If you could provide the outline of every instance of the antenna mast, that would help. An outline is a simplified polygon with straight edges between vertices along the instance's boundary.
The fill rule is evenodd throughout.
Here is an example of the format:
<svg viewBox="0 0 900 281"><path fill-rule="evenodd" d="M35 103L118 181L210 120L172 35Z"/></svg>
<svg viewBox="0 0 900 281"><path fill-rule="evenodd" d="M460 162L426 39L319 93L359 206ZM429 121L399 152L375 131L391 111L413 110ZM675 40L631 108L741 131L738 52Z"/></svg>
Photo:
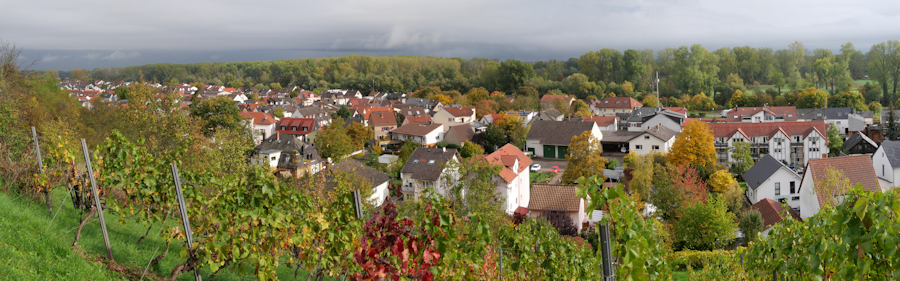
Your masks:
<svg viewBox="0 0 900 281"><path fill-rule="evenodd" d="M656 87L657 101L657 105L659 109L661 106L660 100L659 97L659 88L658 84L659 82L659 78L658 71L656 71Z"/></svg>

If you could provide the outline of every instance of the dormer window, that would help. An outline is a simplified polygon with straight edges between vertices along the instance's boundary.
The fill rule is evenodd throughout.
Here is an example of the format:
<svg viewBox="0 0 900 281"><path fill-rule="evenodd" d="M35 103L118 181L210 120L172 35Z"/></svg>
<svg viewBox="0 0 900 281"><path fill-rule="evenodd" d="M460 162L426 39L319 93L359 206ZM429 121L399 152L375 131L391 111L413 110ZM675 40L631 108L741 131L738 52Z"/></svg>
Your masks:
<svg viewBox="0 0 900 281"><path fill-rule="evenodd" d="M296 126L292 126L291 129L291 130L296 131L297 129L297 127Z"/></svg>

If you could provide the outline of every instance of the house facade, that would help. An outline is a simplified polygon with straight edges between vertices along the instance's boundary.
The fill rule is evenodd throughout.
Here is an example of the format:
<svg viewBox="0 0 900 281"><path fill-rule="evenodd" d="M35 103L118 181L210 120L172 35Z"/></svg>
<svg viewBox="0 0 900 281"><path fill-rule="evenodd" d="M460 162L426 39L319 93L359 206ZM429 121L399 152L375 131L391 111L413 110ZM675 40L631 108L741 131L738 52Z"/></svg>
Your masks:
<svg viewBox="0 0 900 281"><path fill-rule="evenodd" d="M277 121L272 115L260 112L241 112L240 114L253 133L254 143L258 145L265 139L275 134Z"/></svg>
<svg viewBox="0 0 900 281"><path fill-rule="evenodd" d="M366 165L361 161L354 159L347 159L330 167L326 175L326 179L330 182L336 178L344 177L349 179L351 183L359 184L362 187L368 188L371 187L372 194L367 197L367 201L375 207L382 205L386 198L390 196L388 186L391 177L384 173Z"/></svg>
<svg viewBox="0 0 900 281"><path fill-rule="evenodd" d="M616 116L617 113L623 113L630 114L635 109L643 106L642 104L633 98L629 97L607 97L602 100L592 100L589 105L592 112L598 116Z"/></svg>
<svg viewBox="0 0 900 281"><path fill-rule="evenodd" d="M746 195L751 204L756 204L762 200L769 199L782 203L787 203L794 211L800 211L800 198L799 189L802 177L781 162L770 155L765 155L750 169L742 175L747 184Z"/></svg>
<svg viewBox="0 0 900 281"><path fill-rule="evenodd" d="M888 183L889 187L900 186L900 159L900 141L894 141L884 140L872 155L872 161L873 167L878 177Z"/></svg>
<svg viewBox="0 0 900 281"><path fill-rule="evenodd" d="M604 137L595 122L562 122L537 120L533 122L526 138L526 151L537 157L565 159L566 154L572 138L581 134L586 131L590 131L593 136L599 141Z"/></svg>
<svg viewBox="0 0 900 281"><path fill-rule="evenodd" d="M458 177L456 171L451 168L447 167L449 162L458 162L457 149L419 148L413 152L400 172L400 176L403 183L401 187L404 199L417 199L426 194L425 192L430 189L446 198L453 195L450 192L450 184L454 183ZM451 180L448 184L447 178Z"/></svg>
<svg viewBox="0 0 900 281"><path fill-rule="evenodd" d="M473 127L467 124L452 126L445 134L445 140L443 140L449 144L453 144L462 147L465 141L471 141L475 135L475 131Z"/></svg>
<svg viewBox="0 0 900 281"><path fill-rule="evenodd" d="M396 117L394 111L380 111L376 112L369 113L368 125L371 126L374 132L374 137L380 145L386 144L391 141L391 131L397 128Z"/></svg>
<svg viewBox="0 0 900 281"><path fill-rule="evenodd" d="M392 141L410 141L421 144L424 147L431 147L436 145L436 144L444 139L444 129L442 124L429 124L409 123L390 131Z"/></svg>
<svg viewBox="0 0 900 281"><path fill-rule="evenodd" d="M444 131L449 130L449 127L476 122L476 112L474 107L444 107L441 111L437 111L432 117L435 124L444 124Z"/></svg>
<svg viewBox="0 0 900 281"><path fill-rule="evenodd" d="M848 156L819 159L812 159L808 163L800 185L800 210L799 215L804 219L812 216L819 212L824 205L833 202L840 204L844 196L841 194L848 190L839 190L835 191L834 198L827 198L827 195L817 191L815 186L825 185L828 177L828 172L829 168L840 171L848 181L850 186L854 186L859 183L864 189L875 192L880 192L881 190L875 171L872 167L872 161L870 157L866 155L860 155L856 156Z"/></svg>
<svg viewBox="0 0 900 281"><path fill-rule="evenodd" d="M496 193L498 198L505 199L504 208L507 214L512 214L519 208L527 208L530 200L530 166L533 161L520 150L512 144L507 144L491 154L484 156L488 163L504 166L498 174L492 177L497 184Z"/></svg>
<svg viewBox="0 0 900 281"><path fill-rule="evenodd" d="M825 136L826 125L824 121L810 121L806 122L738 123L708 123L715 139L714 143L717 153L717 163L728 167L733 161L731 148L737 142L749 142L752 156L756 162L762 156L769 155L793 168L803 167L811 159L824 159L828 152L828 140Z"/></svg>
<svg viewBox="0 0 900 281"><path fill-rule="evenodd" d="M663 126L657 126L635 136L628 140L629 146L629 150L634 152L639 155L646 155L652 153L668 153L674 143L677 132Z"/></svg>
<svg viewBox="0 0 900 281"><path fill-rule="evenodd" d="M277 133L286 136L294 136L304 142L312 142L313 140L310 134L319 129L316 119L312 118L292 118L286 117L279 121L276 129Z"/></svg>

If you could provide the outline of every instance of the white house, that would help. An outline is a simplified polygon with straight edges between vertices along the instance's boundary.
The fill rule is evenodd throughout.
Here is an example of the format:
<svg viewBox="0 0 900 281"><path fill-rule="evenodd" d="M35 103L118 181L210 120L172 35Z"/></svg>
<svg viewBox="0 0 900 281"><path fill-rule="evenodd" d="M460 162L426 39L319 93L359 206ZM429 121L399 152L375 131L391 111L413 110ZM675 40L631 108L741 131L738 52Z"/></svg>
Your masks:
<svg viewBox="0 0 900 281"><path fill-rule="evenodd" d="M496 164L503 166L499 174L493 177L497 185L497 197L505 199L504 209L508 214L512 214L519 208L527 208L530 200L530 171L529 167L533 161L519 149L511 144L507 144L491 154L484 156L489 163Z"/></svg>
<svg viewBox="0 0 900 281"><path fill-rule="evenodd" d="M714 141L718 157L718 164L728 166L733 161L731 148L737 142L750 142L750 148L755 160L764 155L772 155L777 160L781 161L791 167L802 167L811 159L824 158L827 154L828 150L827 146L828 142L825 133L826 125L824 121L808 121L804 122L717 123L708 123L709 128L713 131Z"/></svg>
<svg viewBox="0 0 900 281"><path fill-rule="evenodd" d="M253 134L254 143L258 145L265 139L275 134L277 121L272 115L261 112L241 112L240 114L244 119Z"/></svg>
<svg viewBox="0 0 900 281"><path fill-rule="evenodd" d="M674 143L677 132L666 127L662 126L658 126L649 129L629 139L629 150L634 152L639 155L646 155L654 152L657 153L667 153Z"/></svg>
<svg viewBox="0 0 900 281"><path fill-rule="evenodd" d="M765 155L752 167L742 175L747 184L746 195L752 205L766 199L771 199L783 203L788 203L792 209L796 211L800 210L800 201L799 188L802 177L782 163L770 155Z"/></svg>
<svg viewBox="0 0 900 281"><path fill-rule="evenodd" d="M445 107L441 110L436 112L432 117L435 124L444 124L444 131L449 130L449 128L453 126L472 123L477 121L476 118L475 107Z"/></svg>
<svg viewBox="0 0 900 281"><path fill-rule="evenodd" d="M804 219L815 215L821 208L825 204L832 200L820 192L816 192L816 187L825 184L829 167L842 173L849 181L849 185L852 186L859 184L865 189L876 192L881 192L875 171L872 167L872 160L866 155L836 157L820 159L813 159L808 162L800 186L800 208L799 215ZM839 193L833 200L840 204L843 196Z"/></svg>
<svg viewBox="0 0 900 281"><path fill-rule="evenodd" d="M586 131L590 131L597 141L601 141L604 136L595 122L559 121L534 120L526 138L526 151L531 153L536 157L555 158L564 159L572 138L580 135Z"/></svg>
<svg viewBox="0 0 900 281"><path fill-rule="evenodd" d="M450 195L450 185L456 182L457 172L451 168L445 168L450 161L458 161L456 149L436 148L418 148L411 155L400 172L400 176L403 183L401 188L404 199L416 199L425 194L425 190L429 188L448 199ZM449 177L451 182L447 183Z"/></svg>
<svg viewBox="0 0 900 281"><path fill-rule="evenodd" d="M361 161L354 159L348 159L330 167L328 173L325 175L329 182L336 177L343 177L348 180L347 182L361 185L361 187L367 187L371 186L372 193L366 200L376 207L381 205L389 195L389 191L388 187L390 179L388 175L384 173L366 165ZM351 177L356 177L357 181L353 181Z"/></svg>
<svg viewBox="0 0 900 281"><path fill-rule="evenodd" d="M651 128L658 126L666 127L672 130L677 132L681 132L682 126L686 123L690 121L690 119L684 117L684 114L665 109L660 111L654 115L647 117L643 118L639 129L645 131Z"/></svg>
<svg viewBox="0 0 900 281"><path fill-rule="evenodd" d="M881 190L886 190L891 187L900 185L900 158L900 141L896 141L884 140L872 156L872 164L878 178L886 182L888 186L883 186Z"/></svg>
<svg viewBox="0 0 900 281"><path fill-rule="evenodd" d="M420 144L425 147L430 147L435 145L444 139L444 135L445 133L442 124L429 124L409 123L390 131L392 140L401 141L411 141Z"/></svg>

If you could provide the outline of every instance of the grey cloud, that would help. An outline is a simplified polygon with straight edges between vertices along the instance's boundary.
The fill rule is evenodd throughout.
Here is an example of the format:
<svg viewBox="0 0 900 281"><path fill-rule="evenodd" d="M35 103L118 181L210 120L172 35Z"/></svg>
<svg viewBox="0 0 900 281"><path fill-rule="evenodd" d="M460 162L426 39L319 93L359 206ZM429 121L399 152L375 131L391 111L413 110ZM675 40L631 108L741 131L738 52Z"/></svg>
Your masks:
<svg viewBox="0 0 900 281"><path fill-rule="evenodd" d="M138 52L134 51L122 52L124 51L115 51L112 53L102 58L109 60L116 60L127 59L139 57L142 55Z"/></svg>

